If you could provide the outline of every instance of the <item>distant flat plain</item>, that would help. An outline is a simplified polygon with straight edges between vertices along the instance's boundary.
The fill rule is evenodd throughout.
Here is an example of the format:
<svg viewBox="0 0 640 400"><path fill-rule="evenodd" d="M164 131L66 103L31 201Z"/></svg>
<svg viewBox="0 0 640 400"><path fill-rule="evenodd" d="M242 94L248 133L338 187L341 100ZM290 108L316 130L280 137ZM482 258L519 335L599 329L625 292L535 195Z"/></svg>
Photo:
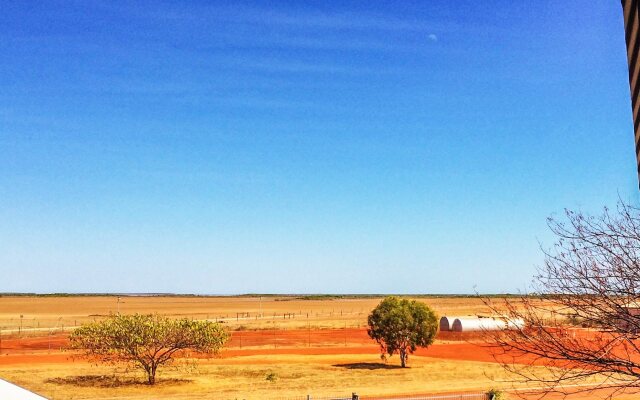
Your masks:
<svg viewBox="0 0 640 400"><path fill-rule="evenodd" d="M510 378L473 336L458 338L441 335L433 346L419 351L410 358L410 369L396 369L397 357L392 357L386 363L380 360L377 345L366 336L366 316L381 300L382 296L247 296L225 297L187 296L110 296L0 296L0 328L3 340L0 344L0 376L53 399L102 398L107 399L198 398L221 399L279 399L345 395L355 392L365 396L418 393L454 393L484 391L492 387L510 388ZM75 358L66 349L68 331L83 323L118 313L156 313L169 316L222 321L232 334L232 340L218 358L197 359L194 363L179 359L175 366L160 372L158 386L152 387L140 384L142 377L138 372L109 366L97 366ZM489 313L481 298L470 296L415 296L416 300L426 303L440 315L480 315ZM271 374L275 380L266 380Z"/></svg>
<svg viewBox="0 0 640 400"><path fill-rule="evenodd" d="M21 323L23 331L35 328L65 328L105 317L112 313L156 313L173 317L185 317L199 319L221 320L231 325L242 325L256 327L307 327L309 323L316 327L343 327L345 322L349 325L365 325L368 313L381 301L382 297L346 296L268 296L257 296L208 297L202 296L0 296L0 327L5 331L19 329ZM462 297L430 296L416 298L432 307L440 315L470 315L488 312L482 300L476 297Z"/></svg>

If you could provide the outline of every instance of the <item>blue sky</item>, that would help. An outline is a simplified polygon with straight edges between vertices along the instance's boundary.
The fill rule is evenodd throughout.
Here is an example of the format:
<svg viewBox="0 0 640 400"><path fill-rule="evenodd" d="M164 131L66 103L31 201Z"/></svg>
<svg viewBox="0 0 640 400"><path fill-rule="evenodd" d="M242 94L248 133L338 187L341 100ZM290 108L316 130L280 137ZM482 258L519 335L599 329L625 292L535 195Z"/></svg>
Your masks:
<svg viewBox="0 0 640 400"><path fill-rule="evenodd" d="M594 212L619 198L638 203L622 16L619 1L515 1L293 2L55 2L1 2L0 25L0 291L248 293L252 292L447 293L515 291L526 286L542 258L537 243L552 244L544 219L566 207Z"/></svg>

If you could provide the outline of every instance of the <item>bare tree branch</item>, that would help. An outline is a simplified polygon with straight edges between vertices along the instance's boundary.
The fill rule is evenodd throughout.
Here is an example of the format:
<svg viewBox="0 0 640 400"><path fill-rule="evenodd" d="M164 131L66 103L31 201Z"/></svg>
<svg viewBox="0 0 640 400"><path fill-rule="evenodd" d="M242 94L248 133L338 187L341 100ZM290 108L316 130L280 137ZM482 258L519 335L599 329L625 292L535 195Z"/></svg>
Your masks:
<svg viewBox="0 0 640 400"><path fill-rule="evenodd" d="M605 208L600 217L567 210L563 222L549 217L548 226L558 239L552 249L542 249L545 256L544 265L538 270L533 283L534 294L524 295L517 299L506 298L497 303L488 298L484 301L493 311L504 315L508 322L520 321L525 324L511 323L512 329L488 333L495 358L521 382L542 384L546 389L542 394L554 392L559 393L593 392L605 387L609 388L606 397L610 398L629 388L640 388L640 209L619 201L615 213ZM583 382L590 378L597 379L600 384L567 390L564 386Z"/></svg>

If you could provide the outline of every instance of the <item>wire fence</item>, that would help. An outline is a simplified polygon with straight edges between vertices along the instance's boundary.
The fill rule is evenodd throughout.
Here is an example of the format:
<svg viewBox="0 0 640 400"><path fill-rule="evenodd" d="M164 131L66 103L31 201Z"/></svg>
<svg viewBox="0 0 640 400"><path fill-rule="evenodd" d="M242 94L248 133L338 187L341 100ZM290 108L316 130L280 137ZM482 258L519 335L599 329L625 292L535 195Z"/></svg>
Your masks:
<svg viewBox="0 0 640 400"><path fill-rule="evenodd" d="M292 397L270 398L270 400L353 400L354 398L352 394L347 395L325 396L315 396L309 395ZM354 397L357 399L361 399L361 397Z"/></svg>
<svg viewBox="0 0 640 400"><path fill-rule="evenodd" d="M377 343L369 337L366 327L360 324L351 324L345 323L340 327L319 328L310 324L305 327L282 327L276 326L265 328L245 325L227 326L230 334L230 339L225 346L225 350L243 354L247 352L258 351L266 352L270 349L313 349L378 347ZM60 351L68 346L68 335L76 326L70 326L61 322L57 327L37 328L37 322L36 325L24 323L20 326L9 329L0 327L0 354L13 353L28 353L36 351ZM473 339L466 333L439 332L438 338L444 340L468 340Z"/></svg>
<svg viewBox="0 0 640 400"><path fill-rule="evenodd" d="M429 395L407 396L359 396L359 400L493 400L491 395L484 393L463 393L461 394L447 394Z"/></svg>
<svg viewBox="0 0 640 400"><path fill-rule="evenodd" d="M280 326L295 326L299 327L309 324L322 328L334 328L346 323L350 326L366 326L366 312L359 310L328 309L330 310L310 311L301 310L293 312L253 312L211 313L161 313L170 318L185 318L217 322L227 325L233 329L262 328ZM67 331L86 323L104 319L118 312L107 314L98 314L71 316L52 316L46 317L21 314L10 317L0 318L0 333L7 335L17 334L28 335L44 331L62 332Z"/></svg>
<svg viewBox="0 0 640 400"><path fill-rule="evenodd" d="M310 395L294 397L287 397L272 399L270 400L493 400L490 394L483 392L476 393L444 394L420 395L396 395L376 396L358 395L356 392L348 395L326 396L316 396Z"/></svg>
<svg viewBox="0 0 640 400"><path fill-rule="evenodd" d="M270 312L240 311L222 314L206 313L201 315L167 314L171 318L187 318L220 322L231 334L230 340L224 350L244 353L252 351L268 351L268 349L279 349L324 348L378 346L367 334L365 315L361 309L299 310L295 312ZM43 318L25 314L16 314L0 319L0 354L23 354L42 351L54 352L64 350L68 345L67 335L84 323L105 319L109 315L93 314L82 317L63 316ZM470 340L479 333L439 332L438 339L447 341Z"/></svg>
<svg viewBox="0 0 640 400"><path fill-rule="evenodd" d="M346 325L346 327L321 329L313 328L304 329L296 328L252 329L238 328L230 331L230 339L225 346L225 351L243 352L260 351L268 351L276 349L299 349L342 348L372 346L378 346L367 334L366 328ZM48 350L55 351L68 347L68 334L75 328L63 327L55 329L28 330L6 331L0 333L0 354L11 353L25 353Z"/></svg>
<svg viewBox="0 0 640 400"><path fill-rule="evenodd" d="M346 320L336 320L327 325L301 316L295 321L290 321L296 318L289 313L281 314L274 318L270 316L267 324L254 324L248 323L251 318L249 313L237 313L237 315L224 319L218 317L208 319L212 321L218 321L228 328L232 335L231 342L227 344L231 347L271 346L276 347L288 346L303 347L364 345L372 343L366 332L366 323ZM0 339L45 337L68 333L85 323L102 319L105 316L96 316L92 319L54 318L43 319L39 318L13 318L0 321ZM438 339L452 341L473 339L481 334L477 332L466 333L454 332L438 332ZM339 311L343 316L352 315ZM264 316L259 318L268 318Z"/></svg>

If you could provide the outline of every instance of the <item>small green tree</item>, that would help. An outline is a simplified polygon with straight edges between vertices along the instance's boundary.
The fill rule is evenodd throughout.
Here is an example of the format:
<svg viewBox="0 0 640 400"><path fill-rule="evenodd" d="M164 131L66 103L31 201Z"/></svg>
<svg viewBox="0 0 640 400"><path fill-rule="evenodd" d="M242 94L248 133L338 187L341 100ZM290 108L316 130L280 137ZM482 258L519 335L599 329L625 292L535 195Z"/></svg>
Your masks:
<svg viewBox="0 0 640 400"><path fill-rule="evenodd" d="M98 362L111 363L126 363L144 370L149 384L154 385L157 368L170 363L181 351L188 350L205 353L217 353L229 338L229 334L220 324L206 321L197 321L186 319L170 319L162 316L149 314L145 315L136 314L134 315L112 315L104 320L87 324L73 331L70 337L71 348L80 351L81 355Z"/></svg>
<svg viewBox="0 0 640 400"><path fill-rule="evenodd" d="M433 310L424 304L413 300L401 299L392 295L384 299L372 312L368 318L368 335L379 344L383 359L387 354L391 356L397 352L399 353L401 365L404 369L409 354L414 352L417 347L426 347L433 343L437 332L438 325L436 316Z"/></svg>

